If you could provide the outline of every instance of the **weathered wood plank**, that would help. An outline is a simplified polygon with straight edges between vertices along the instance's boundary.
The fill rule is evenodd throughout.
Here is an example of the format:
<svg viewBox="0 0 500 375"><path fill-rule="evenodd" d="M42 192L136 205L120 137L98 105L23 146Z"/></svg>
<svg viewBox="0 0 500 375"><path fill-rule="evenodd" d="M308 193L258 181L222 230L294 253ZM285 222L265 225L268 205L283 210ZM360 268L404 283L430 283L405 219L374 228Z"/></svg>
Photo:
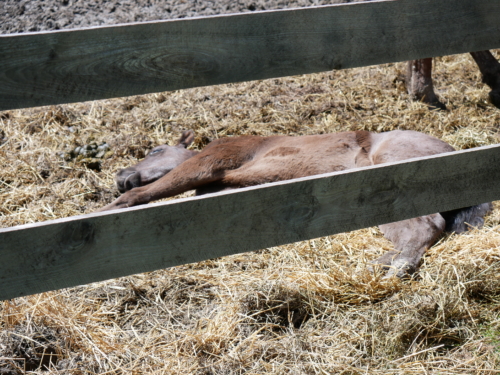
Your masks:
<svg viewBox="0 0 500 375"><path fill-rule="evenodd" d="M98 99L241 81L260 79L362 66L500 47L500 2L496 0L399 0L316 7L299 9L125 25L66 31L0 36L0 110Z"/></svg>
<svg viewBox="0 0 500 375"><path fill-rule="evenodd" d="M276 183L208 196L191 198L152 205L70 218L0 230L0 300L203 260L317 237L481 203L500 198L500 145L496 145L402 162Z"/></svg>

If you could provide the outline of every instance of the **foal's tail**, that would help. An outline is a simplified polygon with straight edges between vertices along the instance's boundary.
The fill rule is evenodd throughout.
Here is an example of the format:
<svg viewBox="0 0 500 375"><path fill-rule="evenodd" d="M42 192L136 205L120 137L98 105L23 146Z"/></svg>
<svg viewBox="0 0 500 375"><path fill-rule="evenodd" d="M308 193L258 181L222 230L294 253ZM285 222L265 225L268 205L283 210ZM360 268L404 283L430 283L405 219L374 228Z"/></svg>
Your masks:
<svg viewBox="0 0 500 375"><path fill-rule="evenodd" d="M493 210L492 203L484 203L482 204L468 207L449 211L440 213L445 220L446 224L445 232L450 232L461 233L466 231L472 227L482 227L484 223L484 216Z"/></svg>

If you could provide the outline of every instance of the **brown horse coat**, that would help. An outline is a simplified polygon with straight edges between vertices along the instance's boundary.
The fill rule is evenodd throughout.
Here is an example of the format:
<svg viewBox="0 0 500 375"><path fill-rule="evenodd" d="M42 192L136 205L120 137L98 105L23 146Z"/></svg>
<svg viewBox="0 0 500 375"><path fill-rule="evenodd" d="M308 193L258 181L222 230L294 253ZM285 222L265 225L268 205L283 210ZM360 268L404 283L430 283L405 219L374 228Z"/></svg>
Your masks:
<svg viewBox="0 0 500 375"><path fill-rule="evenodd" d="M133 166L119 171L116 176L116 184L123 195L101 210L108 210L129 207L176 195L196 188L197 194L202 194L337 171L453 151L453 147L442 141L423 133L396 130L384 133L374 133L359 131L295 137L285 136L262 137L256 136L244 136L219 139L210 143L204 150L199 153L185 149L194 139L193 132L185 132L176 146L159 146L153 149L144 160ZM482 217L489 209L489 203L455 212L451 215L434 214L379 226L385 237L394 242L395 250L378 259L377 263L392 267L392 272L400 276L416 270L423 254L445 230L447 220L454 223L450 230L463 231L465 222L482 225Z"/></svg>

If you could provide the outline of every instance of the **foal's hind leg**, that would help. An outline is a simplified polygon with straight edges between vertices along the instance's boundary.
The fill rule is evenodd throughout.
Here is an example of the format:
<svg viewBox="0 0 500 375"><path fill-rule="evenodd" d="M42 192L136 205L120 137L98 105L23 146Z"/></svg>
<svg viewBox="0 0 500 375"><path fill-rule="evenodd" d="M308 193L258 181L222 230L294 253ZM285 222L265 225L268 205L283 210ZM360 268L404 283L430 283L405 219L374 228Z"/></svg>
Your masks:
<svg viewBox="0 0 500 375"><path fill-rule="evenodd" d="M393 242L396 251L391 251L381 257L373 263L391 267L386 276L396 275L400 278L408 274L415 272L418 268L421 258L427 249L434 244L438 237L444 232L445 226L445 221L440 214L433 214L379 226L385 237Z"/></svg>

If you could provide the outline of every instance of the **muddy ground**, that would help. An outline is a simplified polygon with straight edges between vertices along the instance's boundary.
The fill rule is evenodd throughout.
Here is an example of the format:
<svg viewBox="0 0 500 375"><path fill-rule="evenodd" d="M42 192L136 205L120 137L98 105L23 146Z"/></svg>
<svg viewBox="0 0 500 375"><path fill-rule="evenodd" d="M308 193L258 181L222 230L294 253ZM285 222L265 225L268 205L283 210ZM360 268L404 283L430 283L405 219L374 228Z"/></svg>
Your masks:
<svg viewBox="0 0 500 375"><path fill-rule="evenodd" d="M500 213L497 204L482 228L462 235L447 234L427 252L420 270L411 280L384 279L367 271L368 263L393 247L376 227L118 279L0 302L0 374L329 374L495 374L500 367ZM267 135L280 134L301 135L350 130L386 131L393 129L413 129L437 136L460 149L499 143L500 111L487 102L488 90L480 81L480 74L468 55L437 58L434 83L448 111L430 111L424 104L410 102L404 86L403 63L98 101L0 112L0 228L93 212L119 195L112 182L115 171L140 159L156 144L173 144L185 128L196 132L194 149L200 149L215 138L245 134ZM0 33L36 31L220 13L308 5L317 2L83 1L2 1L0 12Z"/></svg>

